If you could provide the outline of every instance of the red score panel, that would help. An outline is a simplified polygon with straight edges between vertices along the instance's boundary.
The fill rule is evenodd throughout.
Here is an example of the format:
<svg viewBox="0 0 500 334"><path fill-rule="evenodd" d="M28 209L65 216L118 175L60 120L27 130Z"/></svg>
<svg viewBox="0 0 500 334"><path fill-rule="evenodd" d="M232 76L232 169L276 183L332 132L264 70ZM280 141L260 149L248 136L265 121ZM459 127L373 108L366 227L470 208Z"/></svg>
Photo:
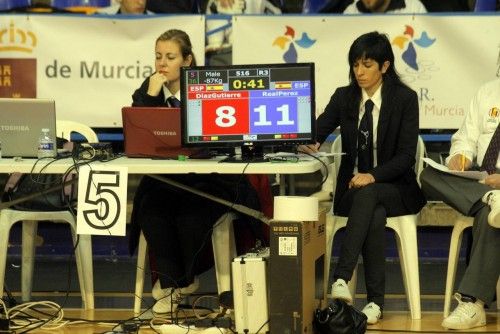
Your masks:
<svg viewBox="0 0 500 334"><path fill-rule="evenodd" d="M202 100L202 127L203 135L225 135L248 134L249 130L249 101L246 97L239 99L228 99Z"/></svg>

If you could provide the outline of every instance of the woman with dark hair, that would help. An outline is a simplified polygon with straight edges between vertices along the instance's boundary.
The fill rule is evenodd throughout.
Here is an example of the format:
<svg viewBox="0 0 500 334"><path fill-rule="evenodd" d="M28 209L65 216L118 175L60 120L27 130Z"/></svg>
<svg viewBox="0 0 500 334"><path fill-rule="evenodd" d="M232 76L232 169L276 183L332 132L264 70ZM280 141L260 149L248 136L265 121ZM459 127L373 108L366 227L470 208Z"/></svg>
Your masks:
<svg viewBox="0 0 500 334"><path fill-rule="evenodd" d="M417 94L402 82L395 70L393 52L388 37L375 31L359 36L351 45L348 56L350 84L335 91L324 111L317 119L317 145L301 146L302 151L311 152L316 151L329 134L340 126L342 142L342 152L346 153L342 158L337 179L334 201L334 214L348 217L345 238L341 247L339 261L334 272L334 282L332 286L332 296L352 303L352 298L346 284L351 278L360 254L363 255L368 303L362 311L367 315L369 324L374 324L382 317L385 289L385 231L386 217L397 216L417 213L425 205L425 199L419 187L414 170L415 159L419 130L419 111Z"/></svg>
<svg viewBox="0 0 500 334"><path fill-rule="evenodd" d="M208 199L177 188L145 175L136 191L131 221L131 250L135 250L141 229L147 241L153 263L153 285L152 294L156 302L152 309L156 313L174 313L183 297L196 291L199 285L197 276L213 266L212 246L210 239L214 223L224 214L232 209ZM155 72L143 82L133 95L133 106L153 106L180 107L180 71L182 66L195 66L196 62L189 37L184 31L171 29L159 36L155 43ZM263 200L269 201L270 193L265 193L268 180L247 175L197 174L185 174L167 175L170 179L230 202L244 205L259 210ZM261 225L251 218L241 215L239 222L251 222ZM264 239L265 235L254 235L260 239ZM257 192L256 185L263 187ZM267 198L260 198L263 193Z"/></svg>

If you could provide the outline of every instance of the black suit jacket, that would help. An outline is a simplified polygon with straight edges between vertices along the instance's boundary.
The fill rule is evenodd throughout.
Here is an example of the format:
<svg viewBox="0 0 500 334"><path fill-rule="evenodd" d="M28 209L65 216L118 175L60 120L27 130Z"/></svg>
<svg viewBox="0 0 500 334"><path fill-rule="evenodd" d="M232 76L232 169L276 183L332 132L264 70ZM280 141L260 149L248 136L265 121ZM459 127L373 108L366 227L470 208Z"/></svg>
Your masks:
<svg viewBox="0 0 500 334"><path fill-rule="evenodd" d="M414 170L416 149L419 132L419 111L417 94L409 88L403 85L384 82L382 89L382 101L377 131L377 165L369 173L373 175L376 183L392 183L398 188L408 213L417 213L425 204L425 199L417 182ZM361 92L350 86L336 89L323 113L317 120L317 139L321 144L330 133L340 126L340 131L342 138L342 151L346 153L341 160L334 200L334 211L342 197L348 189L349 182L353 175L357 154L357 141L359 110L361 98Z"/></svg>

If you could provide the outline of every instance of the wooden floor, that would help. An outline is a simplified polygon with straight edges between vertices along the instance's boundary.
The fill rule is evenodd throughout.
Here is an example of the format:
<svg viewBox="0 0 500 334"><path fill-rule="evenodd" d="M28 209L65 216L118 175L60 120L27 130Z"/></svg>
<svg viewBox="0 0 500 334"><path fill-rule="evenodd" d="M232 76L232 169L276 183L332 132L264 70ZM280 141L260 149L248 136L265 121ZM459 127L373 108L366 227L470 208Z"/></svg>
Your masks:
<svg viewBox="0 0 500 334"><path fill-rule="evenodd" d="M384 314L384 319L378 324L373 326L369 326L367 333L454 333L458 332L475 333L500 333L500 312L491 312L487 313L487 326L471 330L463 331L449 331L445 330L440 326L442 319L442 313L434 312L423 312L421 320L411 320L406 312L388 312ZM132 318L134 315L132 311L124 310L112 310L100 309L88 311L73 309L64 310L64 319L86 319L90 322L67 324L58 329L43 330L36 329L28 333L33 333L74 334L113 333L112 330L120 320L126 320ZM143 326L138 333L144 334L160 332ZM188 331L191 333L196 333L196 331ZM186 330L181 333L188 333Z"/></svg>

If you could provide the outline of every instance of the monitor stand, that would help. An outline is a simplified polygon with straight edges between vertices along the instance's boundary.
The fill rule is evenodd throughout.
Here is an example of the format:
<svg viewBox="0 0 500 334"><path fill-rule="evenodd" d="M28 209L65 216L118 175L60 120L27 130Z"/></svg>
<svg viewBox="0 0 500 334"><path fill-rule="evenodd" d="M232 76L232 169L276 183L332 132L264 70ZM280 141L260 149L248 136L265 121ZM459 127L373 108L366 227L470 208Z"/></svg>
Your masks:
<svg viewBox="0 0 500 334"><path fill-rule="evenodd" d="M263 151L263 146L241 146L241 154L235 154L228 157L219 162L238 163L252 163L266 162L270 161L266 158L264 158Z"/></svg>

